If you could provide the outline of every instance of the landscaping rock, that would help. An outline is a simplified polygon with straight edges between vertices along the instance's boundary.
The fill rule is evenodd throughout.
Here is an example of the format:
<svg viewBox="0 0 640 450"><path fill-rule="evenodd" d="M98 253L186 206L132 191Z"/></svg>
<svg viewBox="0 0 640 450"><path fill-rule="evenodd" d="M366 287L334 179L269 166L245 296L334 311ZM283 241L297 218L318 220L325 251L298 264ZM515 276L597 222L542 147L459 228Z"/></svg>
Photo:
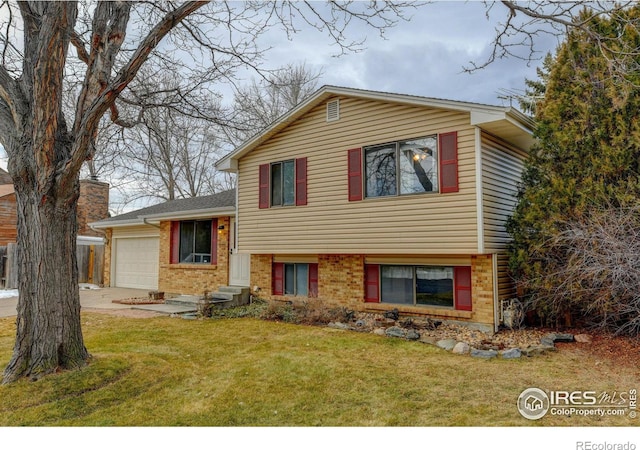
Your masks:
<svg viewBox="0 0 640 450"><path fill-rule="evenodd" d="M416 340L420 339L420 335L417 331L413 330L409 330L406 335L406 339L411 340Z"/></svg>
<svg viewBox="0 0 640 450"><path fill-rule="evenodd" d="M570 333L556 333L555 336L555 342L574 342L574 335Z"/></svg>
<svg viewBox="0 0 640 450"><path fill-rule="evenodd" d="M550 351L556 351L555 346L537 345L535 346L530 346L526 348L521 350L522 355L529 357L537 356L541 355Z"/></svg>
<svg viewBox="0 0 640 450"><path fill-rule="evenodd" d="M383 316L388 319L391 319L395 321L398 320L399 316L399 312L398 309L393 308L395 309L388 311L384 312Z"/></svg>
<svg viewBox="0 0 640 450"><path fill-rule="evenodd" d="M469 345L470 344L468 344L464 342L459 342L452 348L452 353L457 354L465 354L469 353L471 349Z"/></svg>
<svg viewBox="0 0 640 450"><path fill-rule="evenodd" d="M549 333L541 338L541 344L549 346L554 344L556 342L574 342L574 335L569 333Z"/></svg>
<svg viewBox="0 0 640 450"><path fill-rule="evenodd" d="M475 349L471 349L470 354L473 357L487 359L489 359L497 357L498 353L496 350L483 350L477 349L473 348Z"/></svg>
<svg viewBox="0 0 640 450"><path fill-rule="evenodd" d="M522 353L520 349L518 348L512 348L510 349L501 351L500 354L503 359L513 359L520 358Z"/></svg>
<svg viewBox="0 0 640 450"><path fill-rule="evenodd" d="M338 329L343 330L348 330L349 328L350 327L346 324L339 322L330 322L327 326L330 328Z"/></svg>
<svg viewBox="0 0 640 450"><path fill-rule="evenodd" d="M540 339L540 343L544 346L554 346L555 340L555 335L556 334L552 333L544 336Z"/></svg>
<svg viewBox="0 0 640 450"><path fill-rule="evenodd" d="M436 337L432 336L422 335L419 339L419 341L423 343L432 345L436 345L439 339Z"/></svg>
<svg viewBox="0 0 640 450"><path fill-rule="evenodd" d="M362 320L358 320L355 322L355 326L359 328L361 328L365 326L365 322Z"/></svg>
<svg viewBox="0 0 640 450"><path fill-rule="evenodd" d="M385 336L385 329L383 328L375 328L373 331L374 334L381 336Z"/></svg>
<svg viewBox="0 0 640 450"><path fill-rule="evenodd" d="M435 342L438 347L448 351L450 351L454 348L457 343L458 342L454 339L445 339Z"/></svg>
<svg viewBox="0 0 640 450"><path fill-rule="evenodd" d="M386 329L385 334L390 337L402 338L406 337L406 331L399 327L396 326Z"/></svg>
<svg viewBox="0 0 640 450"><path fill-rule="evenodd" d="M588 344L592 342L592 338L590 335L586 334L575 334L574 337L575 341L579 343L584 343Z"/></svg>

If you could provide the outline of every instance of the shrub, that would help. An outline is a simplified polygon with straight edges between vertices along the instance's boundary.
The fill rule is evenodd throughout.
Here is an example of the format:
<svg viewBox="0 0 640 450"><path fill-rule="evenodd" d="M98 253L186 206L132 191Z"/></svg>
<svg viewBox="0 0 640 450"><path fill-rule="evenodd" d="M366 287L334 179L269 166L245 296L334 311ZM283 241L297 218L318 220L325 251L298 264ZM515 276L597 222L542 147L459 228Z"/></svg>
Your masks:
<svg viewBox="0 0 640 450"><path fill-rule="evenodd" d="M640 335L640 207L630 208L607 207L599 209L593 208L580 217L560 224L560 232L544 242L544 251L534 257L543 256L542 262L545 268L543 275L529 282L536 287L532 297L534 308L550 322L558 319L569 310L592 327L610 330L618 334Z"/></svg>

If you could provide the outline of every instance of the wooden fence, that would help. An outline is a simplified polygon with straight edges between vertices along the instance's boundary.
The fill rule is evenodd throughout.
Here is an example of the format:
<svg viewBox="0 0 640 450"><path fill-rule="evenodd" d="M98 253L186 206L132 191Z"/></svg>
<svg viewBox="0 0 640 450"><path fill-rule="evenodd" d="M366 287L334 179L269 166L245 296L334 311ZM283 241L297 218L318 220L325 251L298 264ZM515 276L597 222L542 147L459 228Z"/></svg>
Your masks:
<svg viewBox="0 0 640 450"><path fill-rule="evenodd" d="M104 245L92 245L77 244L77 260L79 276L79 283L87 283L99 285L103 285L104 251ZM11 243L6 246L0 246L0 271L2 287L6 289L16 289L18 286L18 267L16 255L17 245Z"/></svg>

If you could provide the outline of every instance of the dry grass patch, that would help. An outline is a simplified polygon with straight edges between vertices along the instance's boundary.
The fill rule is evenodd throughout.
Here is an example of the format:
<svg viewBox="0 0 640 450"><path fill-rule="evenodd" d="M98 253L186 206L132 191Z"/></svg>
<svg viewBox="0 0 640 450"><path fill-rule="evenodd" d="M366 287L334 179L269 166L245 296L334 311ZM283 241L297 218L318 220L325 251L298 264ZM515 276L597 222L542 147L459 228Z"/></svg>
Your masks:
<svg viewBox="0 0 640 450"><path fill-rule="evenodd" d="M57 374L35 382L24 381L0 387L0 425L165 426L388 426L601 425L632 425L629 418L546 417L536 422L524 420L516 410L516 400L522 389L533 386L548 389L622 390L634 387L640 375L636 367L615 367L590 360L588 356L563 351L534 359L485 361L451 354L425 344L331 329L248 319L210 320L185 320L168 318L136 319L82 313L86 343L94 358L84 370ZM14 319L0 319L0 364L7 365L12 348L15 330Z"/></svg>

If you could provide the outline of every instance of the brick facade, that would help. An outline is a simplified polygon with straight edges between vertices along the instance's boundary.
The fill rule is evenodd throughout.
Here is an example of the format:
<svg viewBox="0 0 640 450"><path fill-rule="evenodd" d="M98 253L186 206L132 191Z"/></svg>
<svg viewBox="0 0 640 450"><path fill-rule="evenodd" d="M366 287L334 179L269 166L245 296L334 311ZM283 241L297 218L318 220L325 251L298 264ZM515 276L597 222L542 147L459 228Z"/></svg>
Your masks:
<svg viewBox="0 0 640 450"><path fill-rule="evenodd" d="M103 282L104 286L111 286L111 269L112 257L111 259L112 251L112 240L113 232L111 228L104 230L105 244L104 254L103 271Z"/></svg>
<svg viewBox="0 0 640 450"><path fill-rule="evenodd" d="M170 264L171 235L171 222L165 221L160 223L159 290L169 293L199 295L206 291L211 292L215 291L221 286L228 285L229 243L229 227L230 221L229 217L220 217L218 221L218 235L217 264L213 265L199 264Z"/></svg>
<svg viewBox="0 0 640 450"><path fill-rule="evenodd" d="M80 180L80 195L78 201L78 210L77 214L78 220L78 235L102 237L102 233L92 230L87 224L100 221L109 217L109 184L103 182L92 180Z"/></svg>
<svg viewBox="0 0 640 450"><path fill-rule="evenodd" d="M318 255L318 298L329 307L341 306L356 310L382 312L396 308L402 313L409 315L428 316L440 319L472 323L490 331L494 329L494 292L493 259L492 255L479 255L471 256L472 295L473 311L461 311L441 308L417 306L408 306L386 303L364 303L365 272L364 255ZM259 297L268 300L293 300L297 297L272 295L272 278L273 255L251 255L251 285L259 287Z"/></svg>
<svg viewBox="0 0 640 450"><path fill-rule="evenodd" d="M493 260L492 255L476 255L471 258L472 268L472 287L473 309L473 315L470 321L481 324L485 324L493 328L494 322L494 289Z"/></svg>
<svg viewBox="0 0 640 450"><path fill-rule="evenodd" d="M263 299L270 299L272 295L272 271L273 255L265 255L256 254L251 255L250 264L250 281L252 290L257 287L257 296Z"/></svg>
<svg viewBox="0 0 640 450"><path fill-rule="evenodd" d="M319 298L328 304L347 307L353 309L359 309L363 308L364 294L364 255L319 255L318 262L318 279Z"/></svg>

